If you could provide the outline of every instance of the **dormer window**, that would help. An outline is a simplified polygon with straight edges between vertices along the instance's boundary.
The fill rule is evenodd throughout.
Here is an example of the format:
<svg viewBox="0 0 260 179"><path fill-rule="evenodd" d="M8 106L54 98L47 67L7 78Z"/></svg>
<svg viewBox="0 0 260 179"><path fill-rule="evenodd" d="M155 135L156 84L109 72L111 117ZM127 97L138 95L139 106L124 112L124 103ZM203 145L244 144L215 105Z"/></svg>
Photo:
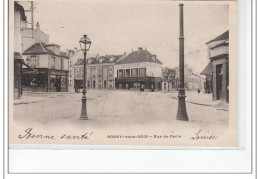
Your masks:
<svg viewBox="0 0 260 179"><path fill-rule="evenodd" d="M153 61L156 61L156 55L152 55L151 57Z"/></svg>
<svg viewBox="0 0 260 179"><path fill-rule="evenodd" d="M114 61L114 57L110 57L110 62L113 62Z"/></svg>
<svg viewBox="0 0 260 179"><path fill-rule="evenodd" d="M103 58L99 58L99 63L102 63L103 62Z"/></svg>

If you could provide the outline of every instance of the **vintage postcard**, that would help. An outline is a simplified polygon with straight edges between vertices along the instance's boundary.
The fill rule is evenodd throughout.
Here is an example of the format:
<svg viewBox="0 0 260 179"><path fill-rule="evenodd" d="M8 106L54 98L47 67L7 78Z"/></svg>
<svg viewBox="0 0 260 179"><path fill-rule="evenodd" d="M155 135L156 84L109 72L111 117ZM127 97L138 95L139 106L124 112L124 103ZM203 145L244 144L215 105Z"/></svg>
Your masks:
<svg viewBox="0 0 260 179"><path fill-rule="evenodd" d="M76 1L66 0L57 0L17 1L9 0L9 144L60 144L83 145L132 146L237 147L238 143L237 89L238 33L237 23L238 11L237 1L150 1L146 0L136 1L116 0L106 1L80 0Z"/></svg>

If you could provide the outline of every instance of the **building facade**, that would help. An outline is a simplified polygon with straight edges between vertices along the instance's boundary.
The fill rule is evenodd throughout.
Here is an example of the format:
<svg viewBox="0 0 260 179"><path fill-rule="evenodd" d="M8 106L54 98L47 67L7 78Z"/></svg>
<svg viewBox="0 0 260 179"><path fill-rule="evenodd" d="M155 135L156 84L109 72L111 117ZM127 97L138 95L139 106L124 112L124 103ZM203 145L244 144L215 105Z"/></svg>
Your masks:
<svg viewBox="0 0 260 179"><path fill-rule="evenodd" d="M207 77L212 80L212 96L213 100L222 100L228 102L229 100L229 31L227 31L222 34L214 39L206 43L208 47L208 57L210 61L206 68L203 70L202 74L203 74Z"/></svg>
<svg viewBox="0 0 260 179"><path fill-rule="evenodd" d="M111 55L101 56L97 55L88 55L88 57L86 63L86 88L97 89L113 89L115 88L114 67L117 61L121 60L126 55ZM78 89L83 88L83 68L84 60L79 58L77 62L74 66L74 82L75 90Z"/></svg>
<svg viewBox="0 0 260 179"><path fill-rule="evenodd" d="M60 52L60 46L55 44L51 44L45 45L47 44L39 42L33 45L23 52L24 57L26 58L25 61L26 64L36 69L38 73L31 73L25 68L22 78L22 84L24 90L34 91L57 92L68 92L68 83L69 57L64 53Z"/></svg>
<svg viewBox="0 0 260 179"><path fill-rule="evenodd" d="M145 49L139 48L138 51L135 51L126 56L125 58L116 63L114 68L115 84L115 88L120 89L138 90L143 91L154 91L161 90L162 74L162 64L156 57L156 55L153 55Z"/></svg>
<svg viewBox="0 0 260 179"><path fill-rule="evenodd" d="M25 10L24 10L23 6L16 2L14 2L14 26L12 27L16 27L12 30L14 30L14 55L13 59L14 59L13 64L14 66L13 71L14 69L13 78L14 81L13 86L13 95L14 99L20 99L20 96L21 98L23 92L22 83L22 78L23 68L27 68L27 71L34 72L35 72L35 69L31 68L30 66L26 65L22 56L22 40L23 24L26 24L27 22L25 14Z"/></svg>
<svg viewBox="0 0 260 179"><path fill-rule="evenodd" d="M67 55L70 57L69 62L69 66L68 83L68 89L70 92L74 91L75 86L74 83L75 80L74 75L74 66L77 62L79 58L80 60L83 56L83 52L75 47L74 49L67 49Z"/></svg>
<svg viewBox="0 0 260 179"><path fill-rule="evenodd" d="M14 62L14 83L13 90L14 88L13 94L14 92L14 99L18 99L21 97L22 93L22 87L21 83L22 69L23 61L21 53L22 53L22 24L26 22L26 18L25 13L23 6L22 6L16 2L14 2L14 26L12 27L16 27L12 30L14 31Z"/></svg>
<svg viewBox="0 0 260 179"><path fill-rule="evenodd" d="M186 89L187 90L198 90L198 89L202 90L204 87L205 78L202 76L198 74L190 68L189 68L187 64L185 64L184 67L184 86ZM175 83L176 83L175 87L178 88L179 82L179 67L174 68L174 69L176 73L175 78Z"/></svg>
<svg viewBox="0 0 260 179"><path fill-rule="evenodd" d="M162 70L162 91L171 91L176 89L176 85L175 78L176 73L174 69L169 69L171 68L164 67Z"/></svg>

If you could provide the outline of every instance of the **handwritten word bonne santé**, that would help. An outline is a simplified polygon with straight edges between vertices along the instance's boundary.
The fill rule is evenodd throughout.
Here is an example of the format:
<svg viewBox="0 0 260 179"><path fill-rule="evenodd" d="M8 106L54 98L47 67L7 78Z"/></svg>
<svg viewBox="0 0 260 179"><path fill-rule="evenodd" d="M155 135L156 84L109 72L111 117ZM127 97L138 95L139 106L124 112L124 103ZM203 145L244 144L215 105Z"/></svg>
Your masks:
<svg viewBox="0 0 260 179"><path fill-rule="evenodd" d="M31 132L33 131L33 128L28 128L24 131L26 133L22 134L21 134L17 137L20 139L49 139L47 140L61 139L78 140L89 139L89 135L90 136L94 133L92 132L88 133L87 131L85 134L81 135L76 135L64 134L60 136L48 135L39 134Z"/></svg>

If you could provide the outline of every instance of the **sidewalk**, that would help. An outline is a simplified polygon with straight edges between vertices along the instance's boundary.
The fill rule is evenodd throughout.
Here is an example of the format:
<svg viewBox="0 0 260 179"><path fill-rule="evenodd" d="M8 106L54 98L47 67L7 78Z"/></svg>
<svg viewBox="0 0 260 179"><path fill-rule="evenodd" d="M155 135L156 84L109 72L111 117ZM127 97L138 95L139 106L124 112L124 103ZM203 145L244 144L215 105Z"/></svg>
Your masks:
<svg viewBox="0 0 260 179"><path fill-rule="evenodd" d="M213 101L212 98L212 94L208 94L204 93L203 92L199 93L196 91L185 91L186 97L186 102L189 103L200 105L207 106L217 107L218 110L221 110L228 111L229 107L228 103L227 103L223 101L217 100L219 101ZM178 100L178 93L176 90L174 93L174 99Z"/></svg>
<svg viewBox="0 0 260 179"><path fill-rule="evenodd" d="M13 104L16 105L22 104L37 103L43 101L44 99L43 97L39 97L36 95L37 96L32 95L34 96L22 95L20 99L14 99L14 100Z"/></svg>

